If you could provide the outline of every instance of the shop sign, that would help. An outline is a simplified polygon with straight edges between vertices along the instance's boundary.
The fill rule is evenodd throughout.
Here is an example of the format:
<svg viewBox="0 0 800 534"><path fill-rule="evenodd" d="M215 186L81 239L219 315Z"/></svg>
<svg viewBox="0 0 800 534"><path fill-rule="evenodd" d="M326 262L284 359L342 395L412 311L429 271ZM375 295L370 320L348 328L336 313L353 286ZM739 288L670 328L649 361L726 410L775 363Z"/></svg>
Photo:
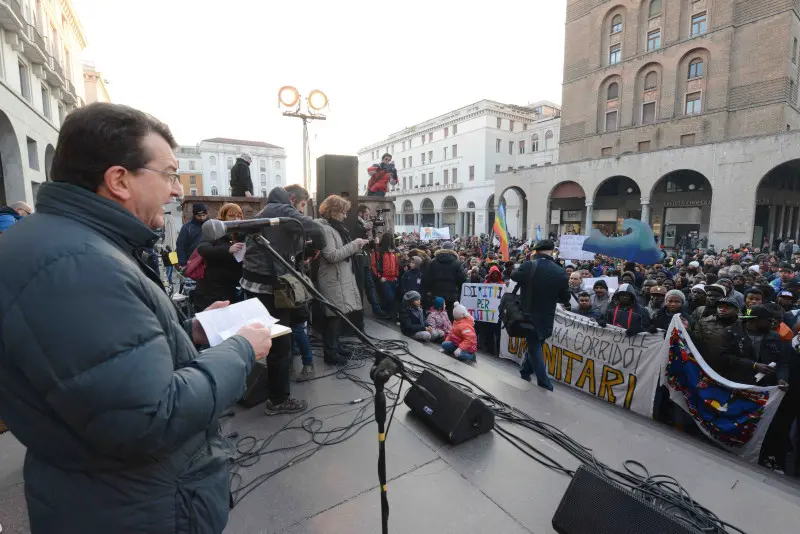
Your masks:
<svg viewBox="0 0 800 534"><path fill-rule="evenodd" d="M663 205L665 208L676 207L688 207L711 206L711 200L703 200L671 200L665 201Z"/></svg>

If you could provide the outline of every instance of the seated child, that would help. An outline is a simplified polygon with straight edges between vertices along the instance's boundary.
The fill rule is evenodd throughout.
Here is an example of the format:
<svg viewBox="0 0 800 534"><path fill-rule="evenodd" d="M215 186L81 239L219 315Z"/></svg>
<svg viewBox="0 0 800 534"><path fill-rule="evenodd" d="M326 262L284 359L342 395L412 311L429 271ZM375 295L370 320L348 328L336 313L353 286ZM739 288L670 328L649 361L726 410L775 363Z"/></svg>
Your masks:
<svg viewBox="0 0 800 534"><path fill-rule="evenodd" d="M429 330L431 334L431 342L443 341L452 329L452 325L447 314L445 307L445 300L441 297L435 297L432 306L429 310L427 320L429 325Z"/></svg>
<svg viewBox="0 0 800 534"><path fill-rule="evenodd" d="M423 310L421 304L421 295L416 291L408 291L404 296L402 305L399 314L401 330L403 334L416 340L421 341L429 341L431 338L431 333L428 329L429 325L425 319Z"/></svg>
<svg viewBox="0 0 800 534"><path fill-rule="evenodd" d="M477 349L477 336L475 331L474 320L465 307L456 301L453 308L453 314L454 320L451 331L443 342L441 351L454 356L461 361L475 361Z"/></svg>

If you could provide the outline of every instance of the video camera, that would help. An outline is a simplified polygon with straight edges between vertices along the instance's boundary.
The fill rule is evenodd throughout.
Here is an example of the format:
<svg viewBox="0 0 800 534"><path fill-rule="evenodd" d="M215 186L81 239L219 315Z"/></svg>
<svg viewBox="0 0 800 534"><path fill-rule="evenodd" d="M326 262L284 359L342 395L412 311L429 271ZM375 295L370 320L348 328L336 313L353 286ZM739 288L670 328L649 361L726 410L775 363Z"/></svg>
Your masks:
<svg viewBox="0 0 800 534"><path fill-rule="evenodd" d="M385 227L386 223L383 214L392 210L388 208L376 208L375 210L376 216L369 219L372 224L372 233L373 239L377 237L376 229L381 227Z"/></svg>

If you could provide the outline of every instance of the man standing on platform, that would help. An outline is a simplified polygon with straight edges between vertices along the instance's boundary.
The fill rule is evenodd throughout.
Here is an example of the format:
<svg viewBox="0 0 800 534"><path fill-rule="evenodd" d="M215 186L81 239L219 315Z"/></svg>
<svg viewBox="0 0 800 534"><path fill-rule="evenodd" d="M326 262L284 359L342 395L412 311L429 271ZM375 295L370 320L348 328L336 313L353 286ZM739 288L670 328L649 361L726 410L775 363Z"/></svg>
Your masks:
<svg viewBox="0 0 800 534"><path fill-rule="evenodd" d="M530 381L532 373L536 374L538 386L552 391L553 387L548 376L543 359L543 343L552 333L557 303L567 304L570 299L568 284L568 277L565 271L553 258L554 244L549 240L541 240L533 248L535 253L530 260L525 262L513 272L512 279L521 285L522 308L531 327L527 336L527 351L520 373L524 380Z"/></svg>

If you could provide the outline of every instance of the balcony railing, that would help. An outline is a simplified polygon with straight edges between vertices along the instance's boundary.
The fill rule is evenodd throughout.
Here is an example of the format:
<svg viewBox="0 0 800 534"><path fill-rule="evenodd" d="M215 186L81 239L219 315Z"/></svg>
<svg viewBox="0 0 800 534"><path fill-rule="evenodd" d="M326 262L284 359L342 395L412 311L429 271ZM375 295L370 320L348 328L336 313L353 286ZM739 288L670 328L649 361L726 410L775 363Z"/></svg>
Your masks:
<svg viewBox="0 0 800 534"><path fill-rule="evenodd" d="M18 0L5 0L6 3L10 4L11 9L18 18L20 22L25 23L26 17L24 16L21 4Z"/></svg>
<svg viewBox="0 0 800 534"><path fill-rule="evenodd" d="M74 95L77 95L75 88L72 82L68 79L66 81L67 88L70 93Z"/></svg>
<svg viewBox="0 0 800 534"><path fill-rule="evenodd" d="M65 78L63 69L59 62L54 56L50 56L52 69L62 80Z"/></svg>
<svg viewBox="0 0 800 534"><path fill-rule="evenodd" d="M452 183L454 184L436 185L425 185L417 187L396 190L395 194L402 194L429 193L433 192L457 190L463 188L463 183Z"/></svg>

